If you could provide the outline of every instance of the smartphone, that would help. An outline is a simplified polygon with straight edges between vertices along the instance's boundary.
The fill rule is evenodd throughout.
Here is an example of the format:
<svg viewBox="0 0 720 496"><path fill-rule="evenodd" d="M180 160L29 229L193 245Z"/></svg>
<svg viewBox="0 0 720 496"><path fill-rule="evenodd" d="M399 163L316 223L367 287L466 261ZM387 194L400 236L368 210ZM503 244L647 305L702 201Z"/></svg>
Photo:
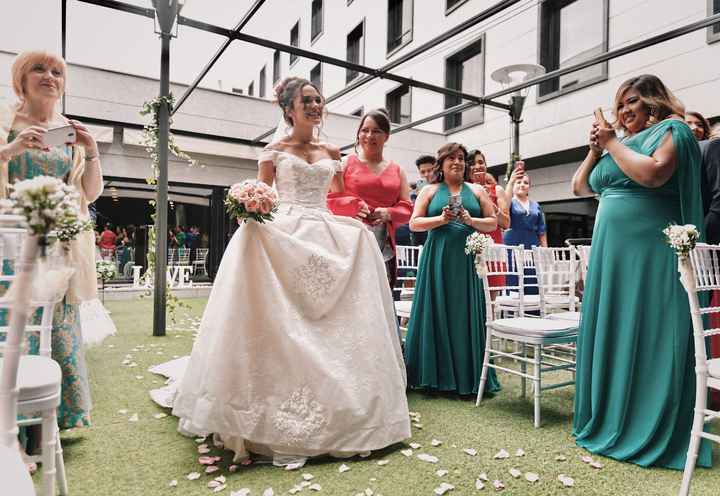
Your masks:
<svg viewBox="0 0 720 496"><path fill-rule="evenodd" d="M458 216L462 208L462 199L460 195L450 195L448 202L448 207L450 211L453 215Z"/></svg>
<svg viewBox="0 0 720 496"><path fill-rule="evenodd" d="M604 117L603 113L602 108L596 108L594 112L594 116L597 122L603 127L610 127L608 122L607 121Z"/></svg>
<svg viewBox="0 0 720 496"><path fill-rule="evenodd" d="M43 144L47 146L61 146L68 143L75 143L77 138L76 129L71 125L64 126L48 129L44 135L43 140Z"/></svg>

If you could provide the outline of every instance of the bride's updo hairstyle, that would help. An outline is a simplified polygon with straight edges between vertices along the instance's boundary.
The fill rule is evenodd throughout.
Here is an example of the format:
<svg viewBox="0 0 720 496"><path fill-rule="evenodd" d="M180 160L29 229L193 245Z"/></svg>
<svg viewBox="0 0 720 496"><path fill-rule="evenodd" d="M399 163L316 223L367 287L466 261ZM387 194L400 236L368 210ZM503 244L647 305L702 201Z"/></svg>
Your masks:
<svg viewBox="0 0 720 496"><path fill-rule="evenodd" d="M319 88L308 80L303 78L293 76L284 79L277 84L274 89L275 100L282 109L284 121L290 126L294 125L291 118L288 113L293 108L293 102L297 96L305 86L311 86L320 94L324 104L324 98Z"/></svg>

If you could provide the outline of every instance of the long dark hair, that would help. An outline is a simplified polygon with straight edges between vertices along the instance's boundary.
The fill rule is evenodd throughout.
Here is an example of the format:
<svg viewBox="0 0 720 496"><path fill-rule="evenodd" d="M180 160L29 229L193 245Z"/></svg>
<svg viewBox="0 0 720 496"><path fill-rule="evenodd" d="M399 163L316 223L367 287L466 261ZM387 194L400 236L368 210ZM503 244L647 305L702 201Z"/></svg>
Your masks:
<svg viewBox="0 0 720 496"><path fill-rule="evenodd" d="M438 150L435 168L432 183L439 183L444 181L443 164L444 160L455 153L460 149L463 153L464 159L466 159L468 155L467 149L460 143L451 142L444 145ZM464 176L463 174L464 181L469 182L469 168L466 164L464 171Z"/></svg>
<svg viewBox="0 0 720 496"><path fill-rule="evenodd" d="M703 140L709 139L710 135L710 126L709 122L703 115L698 112L694 111L686 111L686 115L692 116L699 120L700 126L703 130L704 133Z"/></svg>
<svg viewBox="0 0 720 496"><path fill-rule="evenodd" d="M625 93L631 88L637 91L640 99L647 108L650 115L650 119L648 124L654 124L665 119L671 115L675 114L681 117L686 113L682 104L657 76L646 74L629 79L620 85L616 94L613 106L613 113L616 120L613 124L616 128L622 128L619 116L619 108Z"/></svg>
<svg viewBox="0 0 720 496"><path fill-rule="evenodd" d="M364 123L367 118L371 118L385 134L389 135L391 127L389 115L387 110L383 108L376 108L378 109L373 109L365 113L361 118L356 133L356 141L354 147L356 153L358 153L357 148L359 141L359 134L364 125Z"/></svg>

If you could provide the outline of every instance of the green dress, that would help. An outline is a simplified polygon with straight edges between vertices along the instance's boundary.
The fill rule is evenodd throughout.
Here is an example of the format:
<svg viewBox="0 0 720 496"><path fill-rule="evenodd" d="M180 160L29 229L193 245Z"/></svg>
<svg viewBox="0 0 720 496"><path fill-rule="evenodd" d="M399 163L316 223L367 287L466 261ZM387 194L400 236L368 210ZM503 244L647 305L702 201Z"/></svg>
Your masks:
<svg viewBox="0 0 720 496"><path fill-rule="evenodd" d="M409 387L440 391L449 391L464 395L477 393L481 372L485 346L485 305L482 284L476 273L472 256L464 254L465 240L474 230L462 223L452 222L431 230L424 245L419 266L415 292L405 347L408 381ZM448 203L449 193L446 185L442 182L428 206L427 216L437 216ZM463 184L461 194L463 206L473 217L483 217L480 204L468 185ZM494 370L490 368L485 392L494 392L500 389Z"/></svg>
<svg viewBox="0 0 720 496"><path fill-rule="evenodd" d="M659 188L645 188L627 177L608 153L602 157L588 178L591 189L601 195L592 241L592 252L584 295L582 320L578 339L575 408L573 431L577 443L591 452L640 465L683 469L689 442L695 395L694 350L687 295L679 280L676 255L665 242L662 230L669 224L695 224L702 232L703 222L700 188L700 154L694 135L682 121L666 120L626 140L624 144L637 152L650 156L670 131L677 154L677 168L671 179ZM704 439L697 464L708 467L711 463L711 446Z"/></svg>
<svg viewBox="0 0 720 496"><path fill-rule="evenodd" d="M79 304L69 304L64 300L57 304L54 311L51 338L52 357L60 366L62 373L61 404L57 411L59 428L67 428L89 426L91 405L89 381L82 346L83 342L80 325ZM72 167L72 147L68 146L52 147L48 152L30 148L8 162L9 184L40 175L45 175L66 178ZM29 353L37 354L39 350L39 337L35 335L28 335ZM7 325L7 312L3 310L0 314L0 325ZM12 274L13 267L4 262L2 269L4 274ZM12 141L18 132L11 130L8 137L8 142ZM39 323L41 310L33 318Z"/></svg>

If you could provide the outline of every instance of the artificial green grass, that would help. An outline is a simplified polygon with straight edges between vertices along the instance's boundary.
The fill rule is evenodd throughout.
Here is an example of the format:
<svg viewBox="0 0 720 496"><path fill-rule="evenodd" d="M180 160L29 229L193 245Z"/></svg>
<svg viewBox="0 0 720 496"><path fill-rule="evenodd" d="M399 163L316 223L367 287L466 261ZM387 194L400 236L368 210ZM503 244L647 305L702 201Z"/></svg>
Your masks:
<svg viewBox="0 0 720 496"><path fill-rule="evenodd" d="M252 495L259 495L272 486L275 495L288 494L288 490L302 481L302 474L312 474L322 489L318 494L305 487L300 494L355 495L369 488L377 495L430 495L444 481L456 487L446 495L495 493L491 480L500 479L507 486L502 495L676 495L682 472L654 468L648 469L595 456L604 466L597 470L579 460L588 453L576 447L571 435L572 387L546 392L542 402L543 427L533 429L531 397L519 399L519 380L500 373L503 390L476 409L472 400L409 393L410 410L421 414L422 430L414 427L411 441L423 445L409 458L400 453L408 443L383 450L365 459L336 460L328 459L311 461L300 471L287 471L265 464L241 465L235 473L228 470L230 454L214 447L211 455L223 456L220 471L190 482L185 475L205 468L199 465L196 440L178 435L175 417L153 418L157 413L169 413L152 402L147 391L162 385L164 379L147 372L147 367L190 353L194 323L201 315L206 300L187 300L192 309L178 326L186 330L170 330L166 337L152 337L152 300L107 302L119 333L87 351L94 405L92 427L64 432L62 436L71 495L113 496L200 495L214 494L206 484L219 474L227 477L227 487L218 494L228 495L247 487ZM720 495L720 469L697 469L693 482L693 495ZM482 471L491 479L482 492L475 489L475 480ZM562 473L574 478L574 488L564 488L557 478ZM440 461L433 465L415 457L420 453L436 455ZM524 472L537 472L541 480L535 483L525 481ZM511 457L496 461L492 456L504 447ZM522 478L514 479L508 471L515 467L523 472ZM478 450L475 457L462 452L466 447ZM340 474L338 469L344 462L351 470ZM443 442L437 447L430 446L433 438ZM516 449L522 448L526 454L516 458ZM440 468L449 472L440 478L436 473ZM378 466L378 460L388 460L388 465ZM567 461L556 461L558 454L566 457ZM177 480L177 487L169 487L170 480ZM138 422L128 421L137 412Z"/></svg>

